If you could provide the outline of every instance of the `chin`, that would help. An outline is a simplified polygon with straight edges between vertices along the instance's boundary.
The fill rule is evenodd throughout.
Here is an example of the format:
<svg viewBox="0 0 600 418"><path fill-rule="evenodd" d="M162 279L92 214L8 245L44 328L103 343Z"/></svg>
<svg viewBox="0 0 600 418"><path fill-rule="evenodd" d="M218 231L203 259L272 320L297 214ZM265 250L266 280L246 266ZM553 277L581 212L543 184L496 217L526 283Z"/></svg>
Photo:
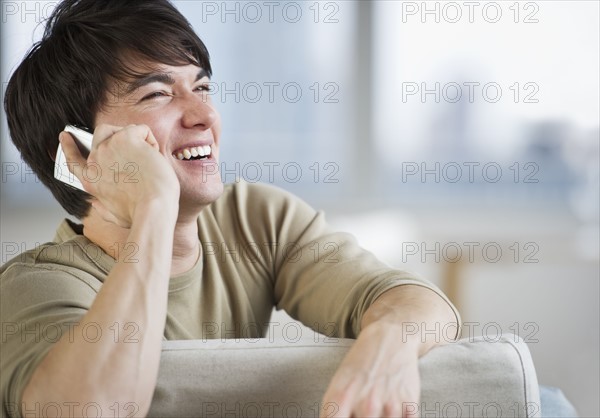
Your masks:
<svg viewBox="0 0 600 418"><path fill-rule="evenodd" d="M221 180L202 184L197 187L183 188L181 189L180 204L180 208L197 208L199 210L215 201L222 195L224 188L223 182L222 184Z"/></svg>

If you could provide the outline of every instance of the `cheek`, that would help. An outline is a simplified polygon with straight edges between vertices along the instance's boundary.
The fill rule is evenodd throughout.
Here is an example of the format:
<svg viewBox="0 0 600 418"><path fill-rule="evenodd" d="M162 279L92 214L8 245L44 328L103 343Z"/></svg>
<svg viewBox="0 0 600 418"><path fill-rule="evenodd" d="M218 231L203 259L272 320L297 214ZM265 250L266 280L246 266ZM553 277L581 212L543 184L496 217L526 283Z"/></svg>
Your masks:
<svg viewBox="0 0 600 418"><path fill-rule="evenodd" d="M94 121L94 127L102 124L106 124L116 126L123 126L123 115L118 112L113 110L112 108L108 108L103 110L104 111L98 113Z"/></svg>
<svg viewBox="0 0 600 418"><path fill-rule="evenodd" d="M114 126L124 127L131 124L141 124L146 122L139 121L139 119L132 115L124 109L113 107L111 108L109 107L96 115L94 127L100 124L106 124Z"/></svg>
<svg viewBox="0 0 600 418"><path fill-rule="evenodd" d="M139 123L144 123L149 126L155 138L159 145L159 149L161 153L164 153L167 147L170 136L171 129L169 129L161 123L157 124L158 123L144 122Z"/></svg>
<svg viewBox="0 0 600 418"><path fill-rule="evenodd" d="M213 124L211 128L212 134L213 132L213 137L217 145L220 141L221 127L221 119L219 115L217 113L217 118Z"/></svg>
<svg viewBox="0 0 600 418"><path fill-rule="evenodd" d="M167 113L163 111L155 111L142 114L129 115L126 124L134 124L138 125L143 124L149 127L159 145L161 152L163 151L170 137L170 133L173 131L172 126L168 123L171 119Z"/></svg>

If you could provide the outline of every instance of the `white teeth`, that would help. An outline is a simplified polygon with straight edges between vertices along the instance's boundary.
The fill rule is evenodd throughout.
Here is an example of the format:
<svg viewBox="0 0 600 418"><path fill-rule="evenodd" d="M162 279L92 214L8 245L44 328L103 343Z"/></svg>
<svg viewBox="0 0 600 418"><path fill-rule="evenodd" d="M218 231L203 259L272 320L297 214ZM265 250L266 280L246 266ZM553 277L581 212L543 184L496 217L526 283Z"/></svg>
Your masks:
<svg viewBox="0 0 600 418"><path fill-rule="evenodd" d="M186 159L187 161L193 157L203 157L211 155L211 145L206 145L202 146L186 148L173 155L180 160Z"/></svg>

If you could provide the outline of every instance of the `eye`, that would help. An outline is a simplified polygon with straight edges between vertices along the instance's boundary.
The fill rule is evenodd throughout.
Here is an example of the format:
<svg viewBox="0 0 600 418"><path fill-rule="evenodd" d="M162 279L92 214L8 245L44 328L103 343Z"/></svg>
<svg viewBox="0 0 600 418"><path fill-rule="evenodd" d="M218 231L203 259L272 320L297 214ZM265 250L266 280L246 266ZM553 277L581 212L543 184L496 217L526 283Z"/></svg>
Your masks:
<svg viewBox="0 0 600 418"><path fill-rule="evenodd" d="M166 92L162 91L155 91L157 92L153 92L145 96L141 99L141 101L148 100L165 96L169 95Z"/></svg>
<svg viewBox="0 0 600 418"><path fill-rule="evenodd" d="M207 84L202 84L196 87L196 90L203 92L212 92L213 90L212 86L210 84L206 83Z"/></svg>

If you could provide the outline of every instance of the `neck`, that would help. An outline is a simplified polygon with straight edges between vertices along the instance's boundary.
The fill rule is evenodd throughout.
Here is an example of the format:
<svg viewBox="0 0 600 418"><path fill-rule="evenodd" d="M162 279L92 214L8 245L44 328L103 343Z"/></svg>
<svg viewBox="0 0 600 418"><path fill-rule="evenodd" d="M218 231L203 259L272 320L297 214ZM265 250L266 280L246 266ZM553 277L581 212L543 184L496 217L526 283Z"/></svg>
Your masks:
<svg viewBox="0 0 600 418"><path fill-rule="evenodd" d="M118 261L120 255L125 256L132 255L131 243L128 243L129 229L118 226L103 219L92 209L87 217L83 219L83 235L91 241L98 245L102 250ZM180 217L177 221L174 231L173 240L173 250L171 264L171 276L178 275L190 270L195 264L198 259L200 251L200 244L198 234L197 216L184 218Z"/></svg>

